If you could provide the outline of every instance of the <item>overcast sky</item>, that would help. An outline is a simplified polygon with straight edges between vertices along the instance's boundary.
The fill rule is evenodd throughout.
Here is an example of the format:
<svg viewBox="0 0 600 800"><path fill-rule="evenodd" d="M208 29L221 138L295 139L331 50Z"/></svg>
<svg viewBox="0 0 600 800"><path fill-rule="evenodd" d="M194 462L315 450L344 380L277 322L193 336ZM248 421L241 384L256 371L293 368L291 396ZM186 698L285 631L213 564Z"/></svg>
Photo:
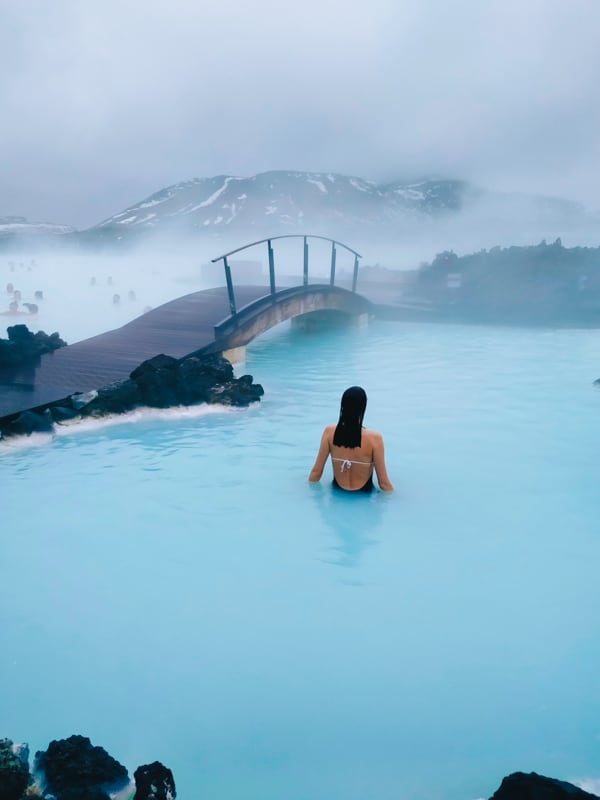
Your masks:
<svg viewBox="0 0 600 800"><path fill-rule="evenodd" d="M1 155L0 214L88 227L163 187L186 179L221 174L248 175L271 169L335 171L381 181L424 175L465 178L487 187L562 195L600 208L600 0L300 0L212 0L8 0L3 4L0 36Z"/></svg>

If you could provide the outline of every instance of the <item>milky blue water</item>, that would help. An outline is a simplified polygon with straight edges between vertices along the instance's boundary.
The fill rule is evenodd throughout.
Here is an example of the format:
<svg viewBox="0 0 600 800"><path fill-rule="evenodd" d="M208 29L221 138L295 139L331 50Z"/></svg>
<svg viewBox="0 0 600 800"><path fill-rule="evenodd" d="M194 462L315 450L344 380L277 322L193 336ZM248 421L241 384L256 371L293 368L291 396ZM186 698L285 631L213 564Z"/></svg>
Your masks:
<svg viewBox="0 0 600 800"><path fill-rule="evenodd" d="M2 449L0 468L2 536L0 542L0 733L44 749L51 739L85 733L131 769L158 758L173 769L180 798L214 800L468 800L490 796L504 775L515 770L536 771L567 779L600 779L600 591L599 394L590 384L600 373L600 332L536 330L378 323L365 328L306 335L283 325L251 345L244 368L265 386L264 402L249 409L143 416L135 422L73 430L37 447ZM323 425L336 420L340 393L358 382L370 395L365 424L383 432L394 493L361 497L331 494L329 466L320 486L306 483Z"/></svg>

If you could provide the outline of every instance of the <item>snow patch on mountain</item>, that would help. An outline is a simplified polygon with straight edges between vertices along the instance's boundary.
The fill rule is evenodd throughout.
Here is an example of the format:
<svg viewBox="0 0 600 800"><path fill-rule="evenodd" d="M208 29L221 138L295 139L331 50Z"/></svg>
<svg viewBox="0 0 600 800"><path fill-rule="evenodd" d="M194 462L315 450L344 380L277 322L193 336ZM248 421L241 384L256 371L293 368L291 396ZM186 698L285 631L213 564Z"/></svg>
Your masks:
<svg viewBox="0 0 600 800"><path fill-rule="evenodd" d="M61 235L74 232L74 228L70 226L60 224L45 222L30 222L25 217L17 216L8 216L6 217L0 217L0 236L19 235L28 235L51 234Z"/></svg>
<svg viewBox="0 0 600 800"><path fill-rule="evenodd" d="M315 179L307 178L307 182L316 186L321 192L326 194L327 190L323 182Z"/></svg>
<svg viewBox="0 0 600 800"><path fill-rule="evenodd" d="M163 197L165 198L157 199L149 200L149 201L142 203L137 207L141 208L146 208L154 206L165 202L168 198L168 196Z"/></svg>
<svg viewBox="0 0 600 800"><path fill-rule="evenodd" d="M361 184L360 182L353 178L350 179L350 184L355 188L360 191L364 192L368 192L369 190L366 186L362 185Z"/></svg>
<svg viewBox="0 0 600 800"><path fill-rule="evenodd" d="M226 190L228 185L233 178L231 177L227 177L224 182L222 186L205 200L192 208L190 211L192 211L211 205Z"/></svg>

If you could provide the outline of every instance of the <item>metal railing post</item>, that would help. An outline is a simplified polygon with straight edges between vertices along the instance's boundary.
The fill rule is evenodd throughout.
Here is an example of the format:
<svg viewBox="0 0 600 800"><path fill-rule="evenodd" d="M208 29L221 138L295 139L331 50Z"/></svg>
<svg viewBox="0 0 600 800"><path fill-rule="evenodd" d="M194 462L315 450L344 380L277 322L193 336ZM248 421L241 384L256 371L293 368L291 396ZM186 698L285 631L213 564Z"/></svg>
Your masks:
<svg viewBox="0 0 600 800"><path fill-rule="evenodd" d="M359 262L358 261L358 256L355 255L353 275L352 288L352 292L356 292L358 273Z"/></svg>
<svg viewBox="0 0 600 800"><path fill-rule="evenodd" d="M303 269L303 285L306 286L308 285L308 275L309 253L309 248L306 235L304 236L304 246Z"/></svg>
<svg viewBox="0 0 600 800"><path fill-rule="evenodd" d="M272 244L270 238L267 243L268 243L269 274L270 282L270 290L271 294L275 294L276 289L275 284L274 258L274 254Z"/></svg>
<svg viewBox="0 0 600 800"><path fill-rule="evenodd" d="M277 293L275 275L273 241L277 239L303 238L303 289L309 285L308 269L309 265L309 247L308 238L331 242L330 286L335 287L335 277L337 250L338 243L345 250L355 255L354 266L354 271L352 283L352 291L356 293L358 273L358 263L361 255L346 245L331 238L316 234L284 234L262 239L237 248L210 260L212 264L222 260L224 265L231 316L236 317L237 313L231 270L227 259L235 254L246 250L257 245L268 244L269 266L270 292L273 302Z"/></svg>
<svg viewBox="0 0 600 800"><path fill-rule="evenodd" d="M330 285L333 286L335 285L335 276L336 256L336 252L335 241L332 241L331 262L330 281Z"/></svg>
<svg viewBox="0 0 600 800"><path fill-rule="evenodd" d="M233 287L231 271L226 255L223 259L227 289L229 301L230 311L232 316L236 316L236 307Z"/></svg>

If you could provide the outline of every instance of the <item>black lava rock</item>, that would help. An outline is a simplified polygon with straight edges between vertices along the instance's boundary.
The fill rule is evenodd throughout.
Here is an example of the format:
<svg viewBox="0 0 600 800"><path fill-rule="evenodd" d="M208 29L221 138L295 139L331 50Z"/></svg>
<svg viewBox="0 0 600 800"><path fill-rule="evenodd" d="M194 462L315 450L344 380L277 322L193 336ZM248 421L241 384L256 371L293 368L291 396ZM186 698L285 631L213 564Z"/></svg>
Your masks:
<svg viewBox="0 0 600 800"><path fill-rule="evenodd" d="M53 421L59 424L65 423L80 417L79 411L65 406L53 406L49 408Z"/></svg>
<svg viewBox="0 0 600 800"><path fill-rule="evenodd" d="M29 435L35 432L53 432L53 426L51 418L47 415L29 411L25 411L9 424L8 428L10 433L24 435Z"/></svg>
<svg viewBox="0 0 600 800"><path fill-rule="evenodd" d="M104 790L98 787L81 787L62 790L57 800L111 800L110 794Z"/></svg>
<svg viewBox="0 0 600 800"><path fill-rule="evenodd" d="M132 379L124 379L107 385L98 390L97 397L81 409L81 413L86 416L101 416L106 414L121 413L130 410L142 402L142 395L139 387Z"/></svg>
<svg viewBox="0 0 600 800"><path fill-rule="evenodd" d="M530 773L516 772L504 778L499 788L493 795L491 800L598 800L597 796L583 790L567 782L539 775L534 772Z"/></svg>
<svg viewBox="0 0 600 800"><path fill-rule="evenodd" d="M160 354L144 362L131 373L130 377L138 386L143 404L152 407L163 408L178 405L178 400L175 389L179 364L178 360L165 354Z"/></svg>
<svg viewBox="0 0 600 800"><path fill-rule="evenodd" d="M235 379L231 362L217 355L194 355L179 359L160 354L144 362L131 372L130 377L82 394L76 393L39 413L26 411L0 429L0 437L37 432L52 432L54 423L64 423L79 417L95 417L126 412L140 406L163 408L201 403L220 404L232 406L246 406L260 400L264 393L263 386L254 383L251 374ZM17 331L16 337L27 335L22 331ZM13 328L26 328L26 326L13 326Z"/></svg>
<svg viewBox="0 0 600 800"><path fill-rule="evenodd" d="M134 800L173 800L176 796L176 791L174 779L171 770L167 768L159 762L156 761L151 764L138 767L134 774L136 789Z"/></svg>
<svg viewBox="0 0 600 800"><path fill-rule="evenodd" d="M45 752L36 753L34 764L36 771L40 773L47 792L51 793L59 800L103 800L107 790L120 788L128 782L127 769L113 758L101 747L92 745L89 738L77 734L65 739L52 741Z"/></svg>
<svg viewBox="0 0 600 800"><path fill-rule="evenodd" d="M246 375L239 379L234 378L232 363L221 357L212 355L206 356L190 356L179 360L162 354L144 362L130 374L130 378L139 388L142 404L152 407L164 408L179 405L189 405L202 402L244 406L256 401L265 393L261 385L253 383L252 376Z"/></svg>
<svg viewBox="0 0 600 800"><path fill-rule="evenodd" d="M67 345L65 341L61 339L58 333L53 333L49 335L42 331L33 334L24 323L7 327L8 339L0 339L0 367L16 367L35 360L41 355L55 350Z"/></svg>
<svg viewBox="0 0 600 800"><path fill-rule="evenodd" d="M28 765L13 749L13 742L8 739L0 739L0 797L3 800L19 800L24 794L29 782L30 777Z"/></svg>

